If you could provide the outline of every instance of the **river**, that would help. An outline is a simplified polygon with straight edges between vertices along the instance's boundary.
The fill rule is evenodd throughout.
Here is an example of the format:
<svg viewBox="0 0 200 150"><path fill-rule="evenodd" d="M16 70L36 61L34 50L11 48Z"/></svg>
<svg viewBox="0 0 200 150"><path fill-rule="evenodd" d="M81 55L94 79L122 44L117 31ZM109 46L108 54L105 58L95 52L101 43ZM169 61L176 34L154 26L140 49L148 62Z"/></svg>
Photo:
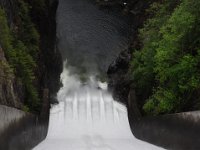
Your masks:
<svg viewBox="0 0 200 150"><path fill-rule="evenodd" d="M61 76L61 81L63 85L60 89L57 96L59 104L51 106L49 128L46 139L33 149L36 150L158 150L162 148L153 145L139 140L134 137L130 129L127 114L127 110L124 105L114 101L111 95L107 90L107 85L104 76L109 65L117 56L122 50L128 47L129 35L131 30L128 24L128 18L117 13L118 12L107 10L103 10L88 0L60 0L57 12L57 29L58 47L62 54L64 66Z"/></svg>

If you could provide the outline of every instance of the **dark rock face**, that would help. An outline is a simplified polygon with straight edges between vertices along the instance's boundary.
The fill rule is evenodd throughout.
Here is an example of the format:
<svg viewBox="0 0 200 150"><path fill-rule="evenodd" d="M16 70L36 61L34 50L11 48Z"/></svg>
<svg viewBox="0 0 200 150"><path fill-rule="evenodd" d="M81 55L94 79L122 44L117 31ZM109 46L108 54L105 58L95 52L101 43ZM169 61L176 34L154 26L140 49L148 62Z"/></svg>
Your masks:
<svg viewBox="0 0 200 150"><path fill-rule="evenodd" d="M131 58L130 51L128 50L124 50L126 51L121 52L117 59L109 66L107 73L109 80L108 84L109 88L109 89L113 94L114 99L118 101L120 101L126 104L127 104L128 99L128 95L130 87L130 82L127 73L128 73L129 63Z"/></svg>
<svg viewBox="0 0 200 150"><path fill-rule="evenodd" d="M127 105L128 109L128 113L129 121L130 123L135 122L136 122L141 119L141 113L138 106L138 102L135 90L134 89L130 89L130 91L128 97L128 107Z"/></svg>
<svg viewBox="0 0 200 150"><path fill-rule="evenodd" d="M38 63L39 68L38 72L39 80L38 87L40 90L40 95L43 96L43 90L49 89L49 100L52 102L56 101L55 100L56 94L60 87L60 75L62 71L62 60L61 55L56 46L56 12L58 4L58 0L46 0L47 6L47 10L45 10L46 12L41 15L36 17L36 14L32 13L32 18L36 25L38 25L39 32L41 36L40 38L41 42L40 47L41 50Z"/></svg>
<svg viewBox="0 0 200 150"><path fill-rule="evenodd" d="M109 89L113 92L113 96L115 100L120 101L126 104L128 104L128 100L129 92L134 87L131 83L130 78L128 72L131 59L131 53L132 53L134 49L138 49L139 46L140 48L140 44L138 38L138 30L143 24L147 17L145 11L149 6L152 2L157 1L155 0L146 1L142 0L131 0L123 1L119 0L115 1L107 1L109 2L99 0L97 3L107 5L110 7L116 7L116 5L120 5L121 7L121 11L126 15L130 15L132 19L131 22L132 31L132 35L130 38L130 44L129 49L122 52L119 56L110 66L107 72L108 76L108 81Z"/></svg>
<svg viewBox="0 0 200 150"><path fill-rule="evenodd" d="M142 26L147 17L145 13L146 8L153 2L153 0L147 1L149 2L135 0L131 1L127 0L124 6L124 1L114 1L112 2L119 5L123 5L122 10L123 13L124 11L126 15L127 14L131 15L133 19L131 21L133 32L132 30L132 35L130 38L130 45L128 50L122 51L118 58L114 61L113 62L108 69L107 73L108 77L108 83L110 91L112 91L114 99L118 101L120 101L128 105L128 101L129 91L134 88L133 87L130 80L129 73L128 74L131 58L131 54L134 49L140 47L140 43L138 41L138 36L137 38L138 33L138 29ZM102 1L101 1L97 3L101 3ZM103 2L104 3L106 4L106 2Z"/></svg>

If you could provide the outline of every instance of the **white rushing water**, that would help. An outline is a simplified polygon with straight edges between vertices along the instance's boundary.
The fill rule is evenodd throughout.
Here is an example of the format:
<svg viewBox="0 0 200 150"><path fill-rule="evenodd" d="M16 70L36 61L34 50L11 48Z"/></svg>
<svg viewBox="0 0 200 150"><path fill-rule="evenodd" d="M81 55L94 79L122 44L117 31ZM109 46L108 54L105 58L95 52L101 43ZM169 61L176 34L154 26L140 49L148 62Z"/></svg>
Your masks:
<svg viewBox="0 0 200 150"><path fill-rule="evenodd" d="M136 139L132 134L130 129L128 120L126 107L123 105L114 101L110 93L107 92L107 87L106 83L97 82L92 77L87 84L83 85L81 83L75 76L71 76L66 68L61 75L61 78L63 85L58 94L59 105L55 105L51 108L49 129L47 137L44 141L34 148L34 150L158 150L162 148L160 148L145 142Z"/></svg>

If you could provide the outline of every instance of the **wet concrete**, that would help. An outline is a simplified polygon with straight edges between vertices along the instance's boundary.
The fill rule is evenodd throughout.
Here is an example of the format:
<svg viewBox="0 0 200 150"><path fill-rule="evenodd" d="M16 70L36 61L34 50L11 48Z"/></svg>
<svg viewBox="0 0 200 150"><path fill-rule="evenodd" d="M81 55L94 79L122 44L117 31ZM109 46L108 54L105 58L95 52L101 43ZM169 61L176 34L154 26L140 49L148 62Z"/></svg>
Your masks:
<svg viewBox="0 0 200 150"><path fill-rule="evenodd" d="M162 116L153 117L149 117L134 119L134 115L133 113L129 111L129 120L133 134L138 138L156 145L161 146L167 149L180 150L199 150L200 148L200 111L181 113L173 114Z"/></svg>
<svg viewBox="0 0 200 150"><path fill-rule="evenodd" d="M29 150L31 149L45 138L47 133L48 127L48 122L43 120L44 121L39 121L39 118L32 114L21 111L14 108L9 107L1 105L0 106L0 150Z"/></svg>

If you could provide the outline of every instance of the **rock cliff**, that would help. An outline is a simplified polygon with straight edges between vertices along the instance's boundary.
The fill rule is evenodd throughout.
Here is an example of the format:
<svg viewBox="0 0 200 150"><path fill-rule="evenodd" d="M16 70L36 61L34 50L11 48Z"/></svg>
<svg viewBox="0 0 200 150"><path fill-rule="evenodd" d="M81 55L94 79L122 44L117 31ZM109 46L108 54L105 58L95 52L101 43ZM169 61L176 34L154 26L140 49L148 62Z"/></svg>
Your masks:
<svg viewBox="0 0 200 150"><path fill-rule="evenodd" d="M58 2L57 0L42 0L45 6L41 9L34 7L35 3L29 0L27 2L30 8L30 13L28 14L32 21L38 32L40 37L39 42L39 52L38 57L36 62L35 77L36 75L35 83L38 93L42 103L45 101L46 105L45 104L41 104L40 108L43 108L43 105L49 107L49 103L55 96L60 85L59 79L62 68L62 61L61 56L59 52L56 47L56 21L55 19ZM24 86L20 80L13 72L12 68L8 62L8 58L4 56L5 50L0 47L0 79L1 77L0 84L0 104L6 105L17 108L22 109L24 108L24 100L25 90ZM19 10L17 3L19 1L11 0L0 0L0 5L3 10L5 10L7 20L10 30L18 30L18 26L19 22L18 18Z"/></svg>

